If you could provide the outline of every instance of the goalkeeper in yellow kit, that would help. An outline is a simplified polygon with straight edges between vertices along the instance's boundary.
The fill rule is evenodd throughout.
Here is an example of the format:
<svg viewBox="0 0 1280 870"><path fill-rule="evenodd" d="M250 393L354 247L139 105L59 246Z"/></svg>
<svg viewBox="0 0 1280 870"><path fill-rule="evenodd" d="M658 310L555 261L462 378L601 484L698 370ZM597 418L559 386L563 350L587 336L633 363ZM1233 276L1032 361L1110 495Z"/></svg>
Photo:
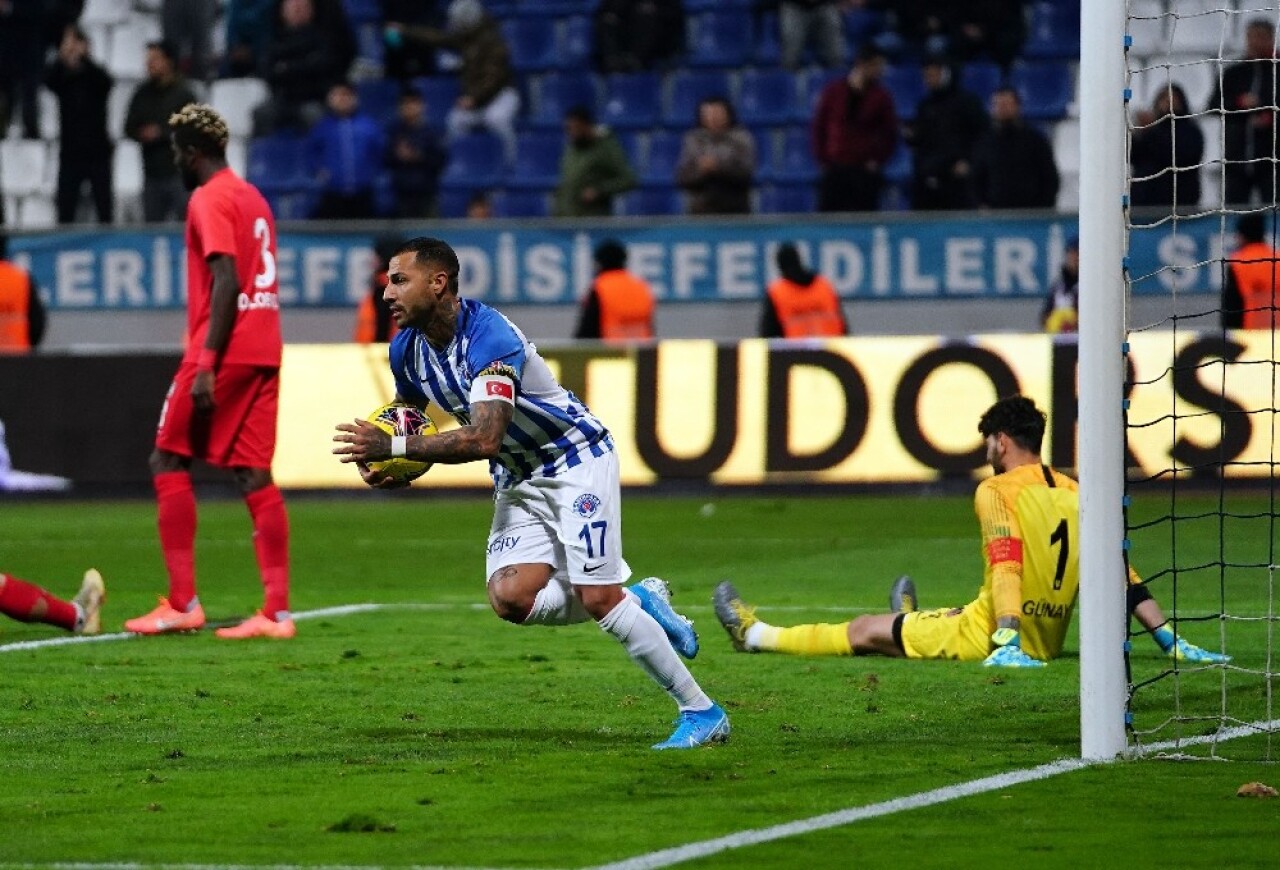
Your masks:
<svg viewBox="0 0 1280 870"><path fill-rule="evenodd" d="M987 666L1040 667L1060 654L1078 592L1078 487L1076 481L1044 465L1040 453L1046 418L1030 399L1018 395L998 401L982 415L978 425L995 475L978 484L974 504L980 526L985 567L983 583L976 599L962 608L919 610L913 582L907 576L897 579L890 594L891 613L860 616L847 623L778 627L763 623L742 600L731 582L720 582L714 593L715 612L739 652L778 652L807 655L883 655L913 658L982 661ZM1231 658L1199 648L1176 635L1136 572L1129 570L1128 607L1169 657L1189 663L1222 664Z"/></svg>

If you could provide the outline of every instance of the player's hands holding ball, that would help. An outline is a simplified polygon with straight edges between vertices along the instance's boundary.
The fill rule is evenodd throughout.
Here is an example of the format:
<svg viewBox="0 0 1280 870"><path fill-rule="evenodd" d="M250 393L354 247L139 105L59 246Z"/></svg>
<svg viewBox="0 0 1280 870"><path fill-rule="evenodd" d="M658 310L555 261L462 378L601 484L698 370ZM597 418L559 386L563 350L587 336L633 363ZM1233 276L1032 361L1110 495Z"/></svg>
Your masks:
<svg viewBox="0 0 1280 870"><path fill-rule="evenodd" d="M366 420L357 419L350 423L339 424L333 440L339 444L332 451L343 463L354 463L363 480L371 487L385 489L404 488L430 468L430 463L405 458L407 436L435 434L437 430L430 418L417 407L400 403L392 403L378 408Z"/></svg>

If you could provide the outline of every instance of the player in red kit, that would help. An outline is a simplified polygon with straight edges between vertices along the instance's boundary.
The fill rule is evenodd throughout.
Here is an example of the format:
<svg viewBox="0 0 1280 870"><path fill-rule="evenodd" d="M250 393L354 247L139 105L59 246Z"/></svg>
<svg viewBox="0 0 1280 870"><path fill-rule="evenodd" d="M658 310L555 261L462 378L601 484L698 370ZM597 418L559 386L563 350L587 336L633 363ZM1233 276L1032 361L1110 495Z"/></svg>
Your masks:
<svg viewBox="0 0 1280 870"><path fill-rule="evenodd" d="M296 627L289 613L288 520L284 502L270 472L275 446L282 342L278 299L275 226L271 210L257 189L231 172L224 155L229 136L225 121L207 105L189 104L169 119L175 161L191 194L186 221L188 288L187 349L162 408L150 465L156 490L159 535L169 578L169 593L153 611L124 623L126 630L146 635L200 629L206 620L196 594L194 556L196 504L189 471L193 457L232 472L252 517L254 547L265 590L264 609L237 626L216 630L218 638L294 637Z"/></svg>
<svg viewBox="0 0 1280 870"><path fill-rule="evenodd" d="M93 635L100 632L100 609L105 596L105 587L100 573L94 568L85 572L81 588L75 597L69 601L58 598L39 586L0 571L0 613L22 622L39 622L59 627L77 634Z"/></svg>

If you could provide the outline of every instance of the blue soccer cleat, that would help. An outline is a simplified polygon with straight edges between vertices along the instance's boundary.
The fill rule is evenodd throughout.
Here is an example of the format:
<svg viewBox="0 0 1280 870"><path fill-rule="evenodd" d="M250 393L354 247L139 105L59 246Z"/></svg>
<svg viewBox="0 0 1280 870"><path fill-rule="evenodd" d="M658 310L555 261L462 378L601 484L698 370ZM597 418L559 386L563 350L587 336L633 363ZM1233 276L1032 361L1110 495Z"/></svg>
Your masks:
<svg viewBox="0 0 1280 870"><path fill-rule="evenodd" d="M1047 666L1045 662L1035 659L1026 654L1018 645L1007 645L996 648L983 662L983 666L989 666L1016 668L1038 668Z"/></svg>
<svg viewBox="0 0 1280 870"><path fill-rule="evenodd" d="M691 621L675 611L670 604L670 590L665 581L656 577L649 577L627 588L636 595L643 610L651 616L663 629L675 650L686 659L694 659L699 649L699 641Z"/></svg>
<svg viewBox="0 0 1280 870"><path fill-rule="evenodd" d="M1187 641L1179 636L1172 647L1166 654L1177 661L1193 664L1225 664L1231 661L1231 656L1224 654L1209 651Z"/></svg>
<svg viewBox="0 0 1280 870"><path fill-rule="evenodd" d="M656 750L681 749L688 749L710 744L727 742L730 734L730 724L726 713L719 705L714 703L709 709L698 711L683 710L676 721L676 729L666 741L656 744L652 748Z"/></svg>

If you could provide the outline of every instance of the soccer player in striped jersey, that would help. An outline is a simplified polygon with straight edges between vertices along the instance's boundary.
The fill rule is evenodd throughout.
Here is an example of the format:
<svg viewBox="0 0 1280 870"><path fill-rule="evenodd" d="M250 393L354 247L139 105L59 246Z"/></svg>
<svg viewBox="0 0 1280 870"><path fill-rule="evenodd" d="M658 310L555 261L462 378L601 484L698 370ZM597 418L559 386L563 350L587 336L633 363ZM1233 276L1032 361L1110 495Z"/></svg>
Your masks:
<svg viewBox="0 0 1280 870"><path fill-rule="evenodd" d="M39 586L0 571L0 613L22 622L37 622L55 626L77 634L92 635L100 632L100 609L105 597L105 586L100 573L93 568L84 573L82 585L76 596L69 601L58 598Z"/></svg>
<svg viewBox="0 0 1280 870"><path fill-rule="evenodd" d="M961 608L920 610L913 581L901 576L890 591L890 614L860 616L846 623L776 627L759 620L728 580L718 584L713 599L717 615L737 651L767 651L813 655L882 655L914 658L982 661L988 666L1039 667L1060 654L1079 590L1077 482L1043 464L1040 454L1046 417L1027 397L1015 396L999 400L983 414L978 426L995 474L978 485L974 505L981 529L985 567L983 583L976 600ZM1202 649L1176 635L1135 570L1129 568L1128 607L1170 659L1197 664L1224 664L1231 657Z"/></svg>
<svg viewBox="0 0 1280 870"><path fill-rule="evenodd" d="M675 700L679 710L675 732L654 749L682 749L726 740L730 729L727 714L704 693L675 652L692 659L698 644L690 623L670 608L666 583L655 577L624 587L632 572L622 555L620 486L617 454L608 428L575 396L558 383L536 349L512 322L492 307L458 295L459 258L447 243L430 237L407 240L390 259L385 297L400 328L389 349L398 400L424 408L430 402L454 417L460 427L433 435L392 436L363 419L338 426L334 451L343 462L354 463L367 484L383 489L402 485L369 468L367 463L402 456L418 461L452 463L488 460L495 489L495 509L487 547L488 597L497 616L516 624L564 625L593 619L624 646L631 658Z"/></svg>

